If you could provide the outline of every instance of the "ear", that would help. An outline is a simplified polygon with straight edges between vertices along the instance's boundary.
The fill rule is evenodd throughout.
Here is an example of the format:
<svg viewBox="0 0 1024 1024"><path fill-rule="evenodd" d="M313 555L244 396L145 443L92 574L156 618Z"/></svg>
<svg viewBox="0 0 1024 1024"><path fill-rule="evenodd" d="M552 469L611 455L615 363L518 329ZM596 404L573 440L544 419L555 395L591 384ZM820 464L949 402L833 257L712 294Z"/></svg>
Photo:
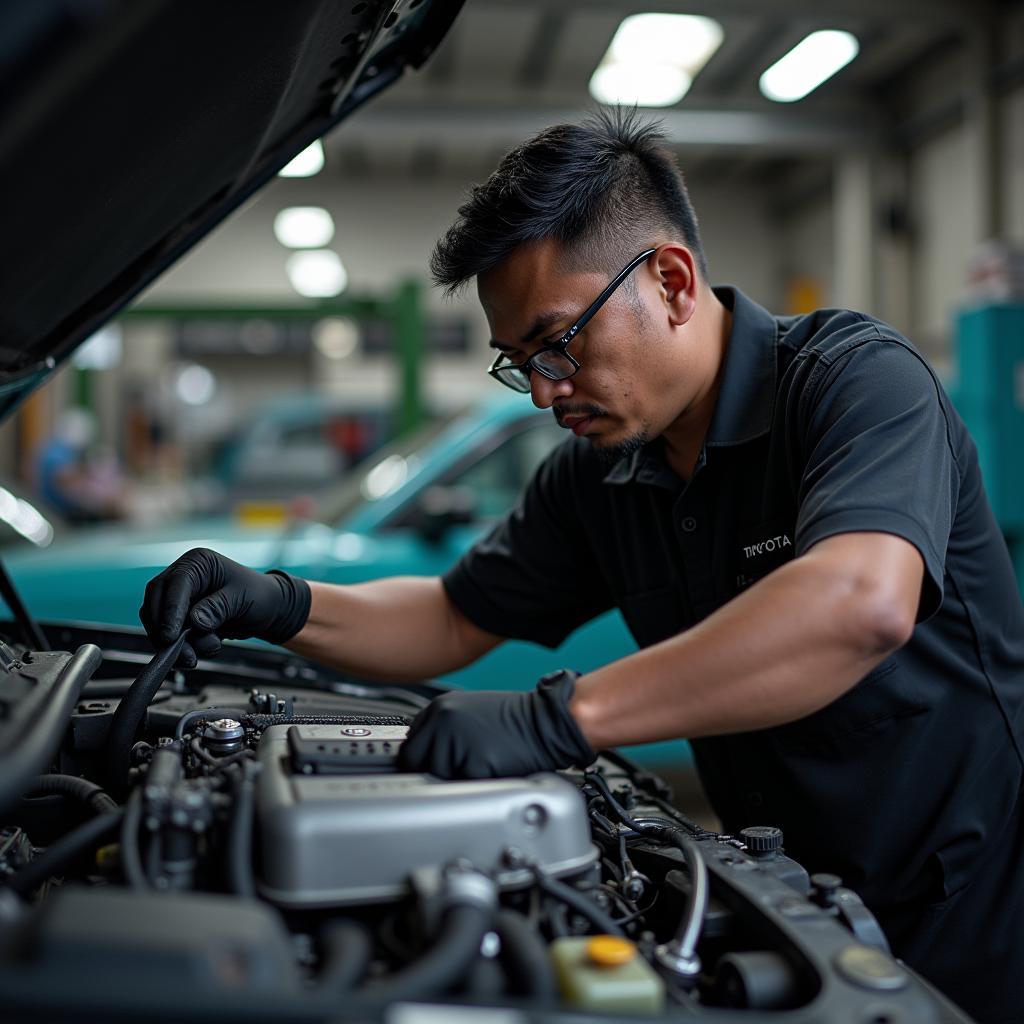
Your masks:
<svg viewBox="0 0 1024 1024"><path fill-rule="evenodd" d="M661 294L671 325L682 326L688 322L696 307L698 283L699 279L693 254L686 246L674 241L660 245L651 258L651 266L658 277Z"/></svg>

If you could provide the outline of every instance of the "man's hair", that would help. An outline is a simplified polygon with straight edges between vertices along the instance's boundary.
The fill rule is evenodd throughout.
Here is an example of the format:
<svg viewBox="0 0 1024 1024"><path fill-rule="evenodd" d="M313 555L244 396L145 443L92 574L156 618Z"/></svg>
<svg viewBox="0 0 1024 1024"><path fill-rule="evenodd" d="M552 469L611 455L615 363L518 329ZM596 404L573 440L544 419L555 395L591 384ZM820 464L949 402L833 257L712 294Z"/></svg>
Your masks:
<svg viewBox="0 0 1024 1024"><path fill-rule="evenodd" d="M487 181L473 187L466 202L458 209L459 218L438 242L429 262L433 278L450 296L475 276L487 272L521 244L550 239L557 241L574 268L613 273L649 243L672 239L681 241L692 251L703 279L708 275L696 217L680 169L662 142L665 135L657 123L644 123L634 109L613 108L590 116L580 124L554 125L508 153Z"/></svg>

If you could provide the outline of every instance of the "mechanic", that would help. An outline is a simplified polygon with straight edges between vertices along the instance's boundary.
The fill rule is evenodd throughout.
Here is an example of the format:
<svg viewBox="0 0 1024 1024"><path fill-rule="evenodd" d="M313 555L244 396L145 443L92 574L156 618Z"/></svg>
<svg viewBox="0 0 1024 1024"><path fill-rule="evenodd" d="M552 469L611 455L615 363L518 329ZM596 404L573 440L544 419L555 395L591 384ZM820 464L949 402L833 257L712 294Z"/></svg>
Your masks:
<svg viewBox="0 0 1024 1024"><path fill-rule="evenodd" d="M252 571L203 548L185 555L148 584L141 616L154 645L165 645L193 626L185 663L216 652L223 638L260 637L365 679L398 680L442 676L479 658L508 637L556 647L577 626L616 606L642 650L581 677L568 670L545 677L532 692L452 692L438 698L416 718L401 754L405 767L446 777L514 775L589 763L600 748L680 737L690 738L700 776L726 831L763 823L783 827L787 852L809 868L839 873L878 916L896 952L982 1021L1017 1020L1024 1014L1024 914L1021 720L1024 691L1024 612L1005 544L984 495L975 448L929 366L896 330L865 314L838 309L775 317L731 286L711 288L694 213L681 174L651 125L620 111L549 129L510 153L486 183L475 187L431 259L435 280L452 292L475 278L497 353L490 374L547 409L574 434L541 465L518 506L442 578L393 578L342 587Z"/></svg>

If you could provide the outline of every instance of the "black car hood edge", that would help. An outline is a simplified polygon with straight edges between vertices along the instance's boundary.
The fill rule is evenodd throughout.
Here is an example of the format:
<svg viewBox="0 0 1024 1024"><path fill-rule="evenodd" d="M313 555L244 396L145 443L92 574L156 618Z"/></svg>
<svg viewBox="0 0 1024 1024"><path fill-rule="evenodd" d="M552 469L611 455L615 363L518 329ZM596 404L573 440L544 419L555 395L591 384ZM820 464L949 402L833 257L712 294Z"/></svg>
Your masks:
<svg viewBox="0 0 1024 1024"><path fill-rule="evenodd" d="M0 280L0 418L6 417L64 358L311 143L400 76L408 66L420 67L446 33L464 0L344 0L222 0L213 4L176 0L18 0L0 9L0 221L4 226L4 265Z"/></svg>

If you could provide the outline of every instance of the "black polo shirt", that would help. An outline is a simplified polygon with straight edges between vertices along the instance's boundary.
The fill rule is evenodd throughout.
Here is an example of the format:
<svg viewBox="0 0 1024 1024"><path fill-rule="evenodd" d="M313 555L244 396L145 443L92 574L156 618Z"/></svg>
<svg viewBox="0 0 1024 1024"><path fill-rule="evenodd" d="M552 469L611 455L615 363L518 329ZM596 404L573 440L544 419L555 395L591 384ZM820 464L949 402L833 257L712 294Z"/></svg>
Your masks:
<svg viewBox="0 0 1024 1024"><path fill-rule="evenodd" d="M657 440L608 470L585 439L568 438L541 466L517 508L443 577L450 598L471 621L496 634L557 646L578 625L617 605L640 646L652 645L693 625L777 567L833 534L875 530L900 536L918 548L926 567L917 624L911 640L834 703L803 719L775 728L692 741L696 762L709 797L728 832L756 823L783 827L787 851L811 869L839 872L894 932L906 931L905 949L920 937L919 908L944 908L976 875L979 866L1018 825L1024 695L1024 613L1008 553L984 494L974 445L930 368L906 339L878 320L846 310L824 310L798 317L775 317L733 288L715 289L734 315L719 399L695 472L687 484L666 465Z"/></svg>

